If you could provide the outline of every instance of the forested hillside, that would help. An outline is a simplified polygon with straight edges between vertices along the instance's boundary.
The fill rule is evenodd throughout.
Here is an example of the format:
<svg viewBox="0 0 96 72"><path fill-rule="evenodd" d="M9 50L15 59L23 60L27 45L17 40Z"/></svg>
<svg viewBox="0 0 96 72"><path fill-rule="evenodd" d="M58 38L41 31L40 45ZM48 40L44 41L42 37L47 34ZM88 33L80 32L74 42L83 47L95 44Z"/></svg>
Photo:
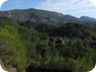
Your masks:
<svg viewBox="0 0 96 72"><path fill-rule="evenodd" d="M0 60L4 61L5 67L11 66L16 68L17 70L17 72L36 72L35 69L38 72L38 68L40 70L44 69L45 71L42 72L46 72L52 72L56 71L61 72L85 72L90 70L94 67L96 60L96 31L95 29L88 26L84 25L80 23L71 23L71 22L64 24L60 25L54 24L45 23L39 22L41 23L36 22L32 22L28 21L24 22L18 21L17 20L4 17L1 17L0 20Z"/></svg>

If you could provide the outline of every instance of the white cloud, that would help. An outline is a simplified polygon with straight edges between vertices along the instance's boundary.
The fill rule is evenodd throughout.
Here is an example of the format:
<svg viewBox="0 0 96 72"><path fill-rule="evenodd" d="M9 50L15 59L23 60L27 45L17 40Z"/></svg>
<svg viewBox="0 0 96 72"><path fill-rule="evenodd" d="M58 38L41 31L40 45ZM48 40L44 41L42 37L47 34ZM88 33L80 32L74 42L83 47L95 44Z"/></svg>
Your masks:
<svg viewBox="0 0 96 72"><path fill-rule="evenodd" d="M94 5L88 0L46 0L42 3L40 4L35 8L41 9L53 11L62 12L60 13L65 13L69 11L76 10L76 11L82 9L82 10L86 8L94 7Z"/></svg>
<svg viewBox="0 0 96 72"><path fill-rule="evenodd" d="M96 0L90 0L95 6L96 6Z"/></svg>
<svg viewBox="0 0 96 72"><path fill-rule="evenodd" d="M8 0L1 0L0 3L0 7L1 7L3 3L7 1Z"/></svg>
<svg viewBox="0 0 96 72"><path fill-rule="evenodd" d="M96 10L81 10L79 11L85 13L83 12L88 13L92 12L90 13L95 12L96 12Z"/></svg>

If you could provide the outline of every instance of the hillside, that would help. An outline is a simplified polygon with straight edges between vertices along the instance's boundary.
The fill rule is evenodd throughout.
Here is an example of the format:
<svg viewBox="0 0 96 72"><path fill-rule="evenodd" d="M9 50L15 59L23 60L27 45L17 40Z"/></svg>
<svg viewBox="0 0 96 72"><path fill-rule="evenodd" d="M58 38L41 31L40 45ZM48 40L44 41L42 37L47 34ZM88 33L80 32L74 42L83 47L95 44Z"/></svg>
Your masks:
<svg viewBox="0 0 96 72"><path fill-rule="evenodd" d="M55 72L53 71L62 72L85 72L90 70L93 68L96 61L96 30L95 30L92 28L83 24L82 25L79 23L68 23L61 25L63 26L59 26L56 24L52 25L47 23L42 24L44 23L39 24L36 21L37 25L34 25L34 22L23 22L17 21L17 20L4 17L0 17L0 60L2 60L3 61L6 68L10 67L15 68L17 72L36 72L40 71L47 72ZM82 71L81 69L82 67Z"/></svg>
<svg viewBox="0 0 96 72"><path fill-rule="evenodd" d="M80 16L80 21L85 24L91 26L95 27L94 26L96 27L96 19L91 17L86 16L82 16L81 18Z"/></svg>
<svg viewBox="0 0 96 72"><path fill-rule="evenodd" d="M11 18L21 21L25 22L24 21L36 22L41 23L48 23L52 24L53 23L61 25L64 24L71 22L72 23L77 23L86 24L90 26L94 26L92 27L96 26L96 19L89 17L83 16L79 18L73 17L75 16L68 15L64 15L60 13L49 11L35 9L29 8L31 9L20 9L5 11L0 11L0 17L7 17Z"/></svg>
<svg viewBox="0 0 96 72"><path fill-rule="evenodd" d="M70 15L64 15L60 13L48 11L33 9L27 9L25 10L13 10L0 12L0 16L3 17L1 16L6 17L11 17L18 20L23 21L28 21L37 22L35 21L42 22L51 22L58 23L62 23L73 22L71 21L77 22L78 20L78 19Z"/></svg>

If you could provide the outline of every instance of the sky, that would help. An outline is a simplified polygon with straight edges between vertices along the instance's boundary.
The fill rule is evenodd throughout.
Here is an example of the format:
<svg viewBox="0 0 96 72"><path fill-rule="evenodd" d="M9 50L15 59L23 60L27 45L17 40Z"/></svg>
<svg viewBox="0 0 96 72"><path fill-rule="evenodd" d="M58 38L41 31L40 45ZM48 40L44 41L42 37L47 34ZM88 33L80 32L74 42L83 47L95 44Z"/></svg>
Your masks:
<svg viewBox="0 0 96 72"><path fill-rule="evenodd" d="M87 16L96 18L96 6L89 0L7 0L7 1L3 3L0 9L0 11L2 11L14 9L23 9L32 8L46 10L50 11L54 11L64 14L64 15L69 14L76 17Z"/></svg>

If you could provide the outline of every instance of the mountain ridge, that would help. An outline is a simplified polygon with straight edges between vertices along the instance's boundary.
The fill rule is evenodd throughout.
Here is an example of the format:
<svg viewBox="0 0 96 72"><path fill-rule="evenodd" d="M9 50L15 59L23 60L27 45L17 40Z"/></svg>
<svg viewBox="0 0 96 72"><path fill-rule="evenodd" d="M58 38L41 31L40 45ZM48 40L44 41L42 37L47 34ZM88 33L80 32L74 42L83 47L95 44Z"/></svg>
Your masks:
<svg viewBox="0 0 96 72"><path fill-rule="evenodd" d="M80 23L83 24L81 23L93 26L96 26L96 19L94 18L93 18L86 16L82 16L79 18L76 17L68 14L64 15L64 14L52 11L41 10L37 9L30 8L28 9L17 9L5 11L0 11L0 17L8 17L21 21L26 21L37 22L37 21L41 23L49 23L47 22L54 23L65 24L70 22L73 23Z"/></svg>

